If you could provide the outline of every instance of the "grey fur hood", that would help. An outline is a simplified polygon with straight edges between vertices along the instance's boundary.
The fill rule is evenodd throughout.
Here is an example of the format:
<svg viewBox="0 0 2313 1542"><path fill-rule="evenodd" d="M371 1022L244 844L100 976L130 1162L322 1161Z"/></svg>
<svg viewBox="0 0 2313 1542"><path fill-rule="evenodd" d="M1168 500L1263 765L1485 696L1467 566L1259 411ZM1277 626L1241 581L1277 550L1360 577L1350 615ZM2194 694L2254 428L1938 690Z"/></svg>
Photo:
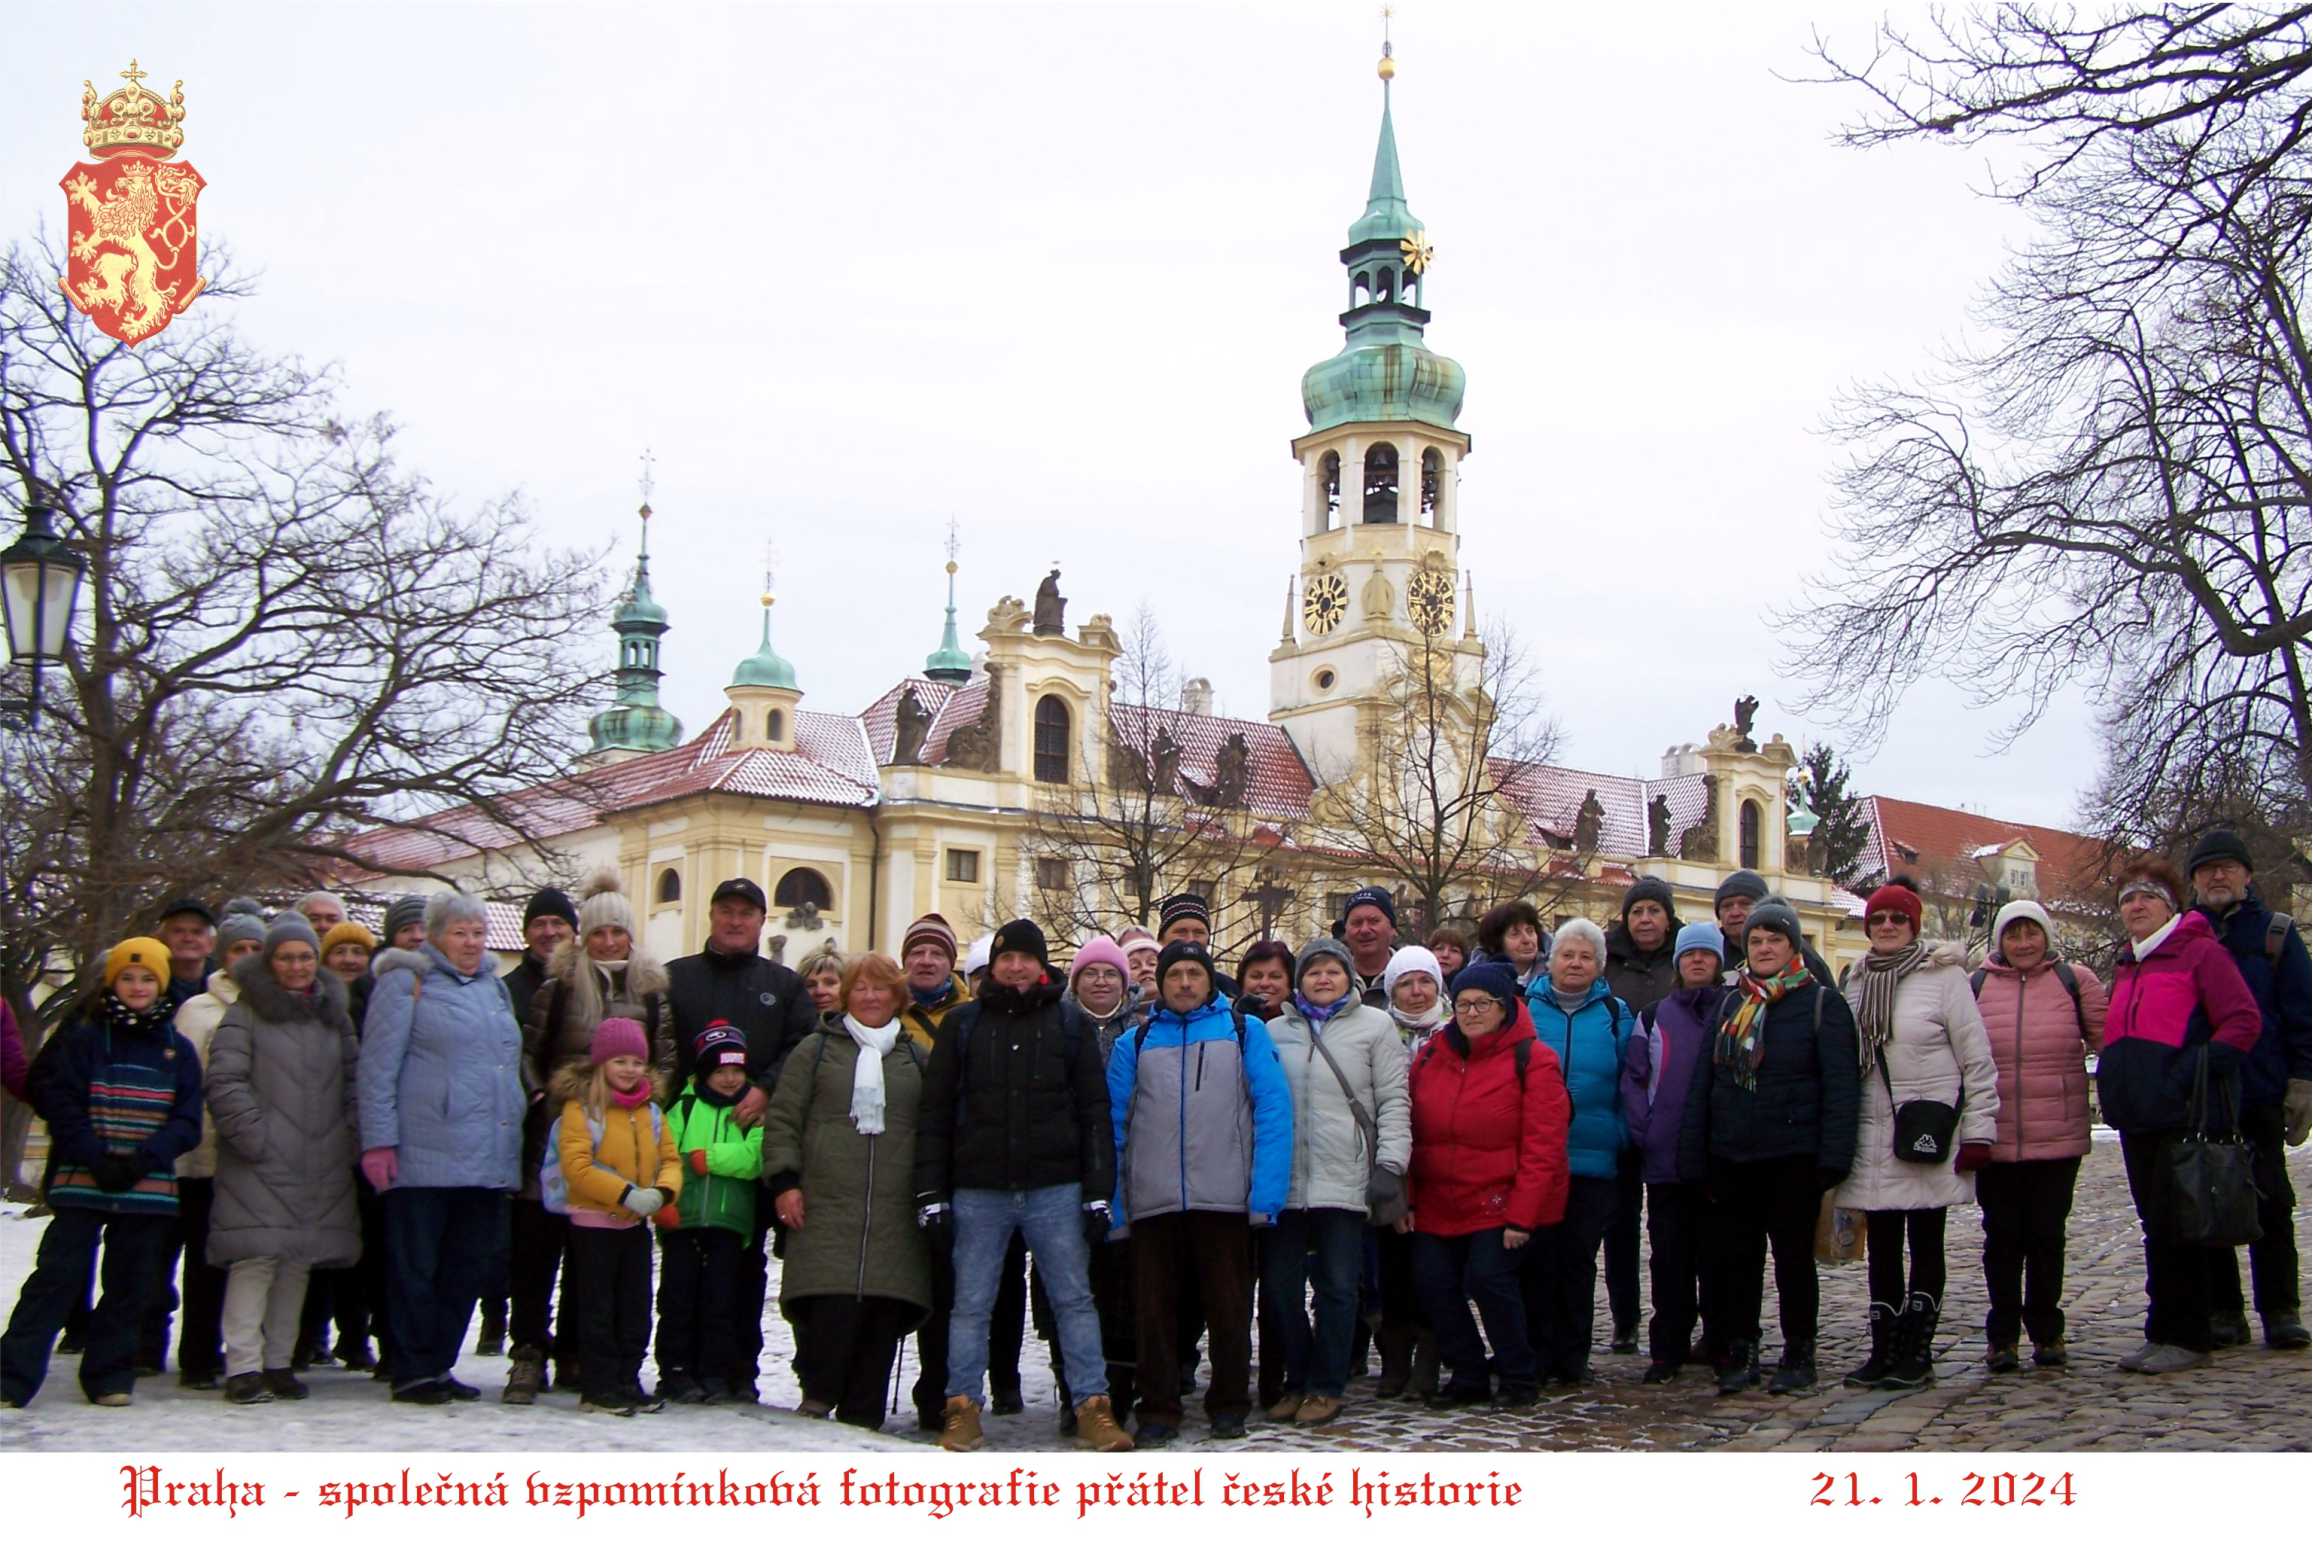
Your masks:
<svg viewBox="0 0 2313 1542"><path fill-rule="evenodd" d="M270 1022L284 1023L315 1019L332 1029L353 1031L345 982L326 968L317 969L318 1000L309 1002L291 993L278 983L260 955L243 959L231 967L230 974L240 993L240 1001L258 1017Z"/></svg>

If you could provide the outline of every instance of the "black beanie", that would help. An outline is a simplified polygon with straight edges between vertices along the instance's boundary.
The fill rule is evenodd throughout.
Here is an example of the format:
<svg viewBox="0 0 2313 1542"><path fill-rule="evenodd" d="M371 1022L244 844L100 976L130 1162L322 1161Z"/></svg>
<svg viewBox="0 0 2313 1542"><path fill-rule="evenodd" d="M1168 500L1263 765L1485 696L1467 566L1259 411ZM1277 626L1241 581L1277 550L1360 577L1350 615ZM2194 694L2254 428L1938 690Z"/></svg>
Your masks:
<svg viewBox="0 0 2313 1542"><path fill-rule="evenodd" d="M1770 890L1758 873L1748 869L1740 869L1726 877L1714 893L1713 907L1714 917L1719 907L1729 898L1747 897L1755 904L1766 899Z"/></svg>
<svg viewBox="0 0 2313 1542"><path fill-rule="evenodd" d="M1382 887L1369 885L1359 889L1350 895L1343 908L1341 919L1345 924L1348 915L1363 906L1371 906L1381 911L1394 928L1396 924L1394 902L1388 891Z"/></svg>
<svg viewBox="0 0 2313 1542"><path fill-rule="evenodd" d="M1673 891L1666 881L1659 877L1650 875L1640 878L1625 895L1621 907L1621 914L1626 926L1631 909L1639 902L1652 900L1663 908L1673 931L1678 925Z"/></svg>
<svg viewBox="0 0 2313 1542"><path fill-rule="evenodd" d="M1020 918L1008 922L996 932L990 950L990 962L1007 953L1025 953L1034 957L1048 971L1050 964L1047 940L1041 928L1030 919Z"/></svg>
<svg viewBox="0 0 2313 1542"><path fill-rule="evenodd" d="M1177 939L1163 948L1159 954L1156 979L1160 993L1168 971L1174 965L1181 962L1191 962L1204 969L1208 982L1208 998L1218 994L1218 978L1209 949L1203 944L1183 939Z"/></svg>
<svg viewBox="0 0 2313 1542"><path fill-rule="evenodd" d="M2206 832L2193 847L2185 867L2188 880L2194 871L2207 863L2230 859L2253 871L2253 862L2246 844L2234 830L2219 827Z"/></svg>
<svg viewBox="0 0 2313 1542"><path fill-rule="evenodd" d="M575 930L578 925L578 915L574 904L567 894L558 888L546 887L539 890L530 898L523 913L522 924L525 931L530 923L542 916L558 916Z"/></svg>

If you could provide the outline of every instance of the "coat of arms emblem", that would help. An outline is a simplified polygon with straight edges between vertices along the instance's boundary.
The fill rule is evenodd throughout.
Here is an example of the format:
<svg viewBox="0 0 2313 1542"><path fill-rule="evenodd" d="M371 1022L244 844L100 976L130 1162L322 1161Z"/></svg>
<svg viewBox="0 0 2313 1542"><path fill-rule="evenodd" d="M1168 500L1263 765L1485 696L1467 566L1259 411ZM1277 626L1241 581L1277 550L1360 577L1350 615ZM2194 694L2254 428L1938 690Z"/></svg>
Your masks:
<svg viewBox="0 0 2313 1542"><path fill-rule="evenodd" d="M184 96L180 80L167 101L142 86L144 75L134 59L122 77L128 84L100 100L91 81L83 84L84 146L98 159L77 164L60 183L68 199L68 265L61 285L70 303L106 334L132 346L156 335L193 302L205 283L197 273L196 200L205 182L193 167L173 159L183 142Z"/></svg>

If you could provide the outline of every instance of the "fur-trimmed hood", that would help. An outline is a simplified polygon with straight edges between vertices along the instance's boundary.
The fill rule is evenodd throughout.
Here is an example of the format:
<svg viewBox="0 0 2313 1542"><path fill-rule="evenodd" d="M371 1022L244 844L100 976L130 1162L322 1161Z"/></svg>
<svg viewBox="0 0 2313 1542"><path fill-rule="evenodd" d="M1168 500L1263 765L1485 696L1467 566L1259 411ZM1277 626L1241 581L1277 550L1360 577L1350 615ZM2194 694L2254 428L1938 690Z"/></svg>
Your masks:
<svg viewBox="0 0 2313 1542"><path fill-rule="evenodd" d="M668 988L669 978L663 965L644 951L638 944L631 950L625 971L625 994L634 999L652 993L664 994ZM546 980L560 983L568 990L579 990L580 966L588 962L581 940L574 938L557 946L546 966Z"/></svg>
<svg viewBox="0 0 2313 1542"><path fill-rule="evenodd" d="M422 975L434 968L434 960L421 949L404 949L388 947L382 949L373 957L370 967L373 978L381 979L391 972L399 970Z"/></svg>
<svg viewBox="0 0 2313 1542"><path fill-rule="evenodd" d="M569 1102L581 1100L593 1077L594 1067L591 1062L567 1062L555 1069L550 1078L546 1103L556 1113ZM664 1103L668 1097L669 1079L662 1073L654 1072L651 1077L654 1100Z"/></svg>
<svg viewBox="0 0 2313 1542"><path fill-rule="evenodd" d="M239 1002L258 1017L272 1023L292 1023L317 1019L332 1030L352 1031L346 983L326 968L316 969L317 999L309 1003L279 985L261 955L240 960L230 968L230 976L239 994Z"/></svg>

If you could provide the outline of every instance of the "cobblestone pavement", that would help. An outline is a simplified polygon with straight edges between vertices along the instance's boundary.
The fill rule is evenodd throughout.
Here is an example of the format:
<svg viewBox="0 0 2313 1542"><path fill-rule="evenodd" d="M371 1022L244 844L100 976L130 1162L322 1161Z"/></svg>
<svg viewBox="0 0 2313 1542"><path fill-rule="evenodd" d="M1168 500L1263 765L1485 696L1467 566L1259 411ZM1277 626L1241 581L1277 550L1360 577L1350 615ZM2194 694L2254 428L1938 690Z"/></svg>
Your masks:
<svg viewBox="0 0 2313 1542"><path fill-rule="evenodd" d="M1345 1416L1322 1432L1272 1425L1258 1417L1243 1442L1211 1443L1192 1396L1180 1449L1461 1451L1532 1450L1951 1452L1978 1450L2132 1451L2149 1450L2305 1451L2313 1448L2313 1369L2306 1352L2272 1353L2260 1345L2221 1352L2203 1371L2148 1378L2119 1372L2117 1361L2142 1342L2143 1303L2140 1236L2116 1144L2098 1143L2084 1163L2071 1222L2065 1295L2071 1366L2062 1372L2030 1369L1994 1378L1983 1365L1981 1229L1974 1208L1953 1211L1947 1233L1949 1296L1937 1339L1937 1382L1913 1394L1841 1389L1838 1379L1865 1357L1866 1299L1862 1264L1823 1268L1818 1391L1801 1397L1773 1397L1760 1391L1720 1399L1699 1369L1666 1386L1641 1385L1644 1356L1611 1357L1602 1285L1593 1386L1550 1394L1536 1410L1439 1414L1402 1400L1376 1401L1369 1378L1353 1384ZM1023 1358L1028 1412L984 1421L990 1450L1061 1449L1043 1346L1032 1337ZM2306 1197L2313 1189L2312 1147L2291 1153L2301 1265L2308 1262ZM1766 1363L1779 1351L1769 1270Z"/></svg>

